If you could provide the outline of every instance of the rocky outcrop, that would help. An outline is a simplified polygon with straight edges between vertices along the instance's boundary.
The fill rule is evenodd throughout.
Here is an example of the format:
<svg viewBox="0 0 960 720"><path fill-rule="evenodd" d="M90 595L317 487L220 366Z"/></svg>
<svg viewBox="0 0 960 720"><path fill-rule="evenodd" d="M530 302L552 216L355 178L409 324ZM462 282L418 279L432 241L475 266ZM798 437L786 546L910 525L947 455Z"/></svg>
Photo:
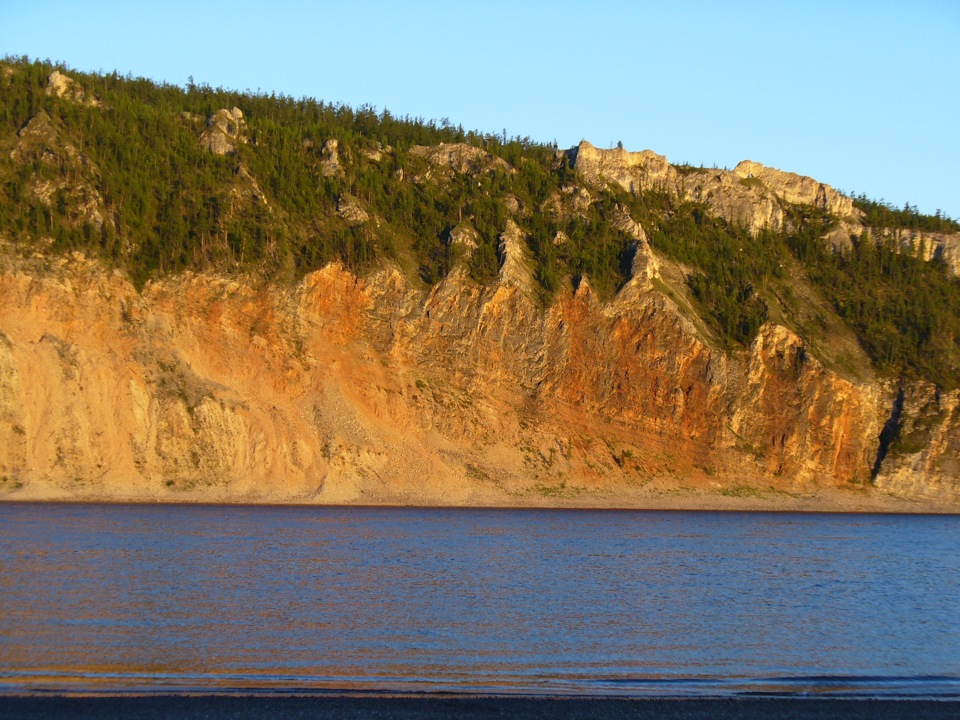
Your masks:
<svg viewBox="0 0 960 720"><path fill-rule="evenodd" d="M559 191L552 193L542 205L540 209L556 217L570 216L576 214L583 216L586 211L596 198L582 185L569 185L562 187Z"/></svg>
<svg viewBox="0 0 960 720"><path fill-rule="evenodd" d="M854 241L865 236L871 238L875 243L888 245L898 252L906 253L928 262L933 261L942 262L948 271L955 276L960 276L960 233L929 232L917 229L902 228L888 229L867 228L856 219L848 219L837 222L835 227L824 236L824 241L829 243L835 251L849 251L853 246Z"/></svg>
<svg viewBox="0 0 960 720"><path fill-rule="evenodd" d="M450 172L472 175L500 170L507 172L511 171L510 165L500 158L492 155L481 149L464 143L440 143L434 146L415 146L410 148L409 153L412 157L425 159L432 169L442 172Z"/></svg>
<svg viewBox="0 0 960 720"><path fill-rule="evenodd" d="M66 213L66 220L77 227L89 223L99 231L108 220L108 215L103 198L96 187L99 170L84 153L64 138L56 124L44 111L33 117L19 130L16 143L9 156L19 166L39 166L40 170L32 173L28 191L44 205Z"/></svg>
<svg viewBox="0 0 960 720"><path fill-rule="evenodd" d="M339 141L335 138L330 138L324 142L321 151L321 168L322 174L326 177L336 176L342 174L339 153Z"/></svg>
<svg viewBox="0 0 960 720"><path fill-rule="evenodd" d="M650 190L676 191L680 174L664 157L649 150L638 152L630 152L620 148L608 150L599 149L586 141L582 142L569 153L579 177L589 184L596 185L606 183L614 183L628 192L635 193Z"/></svg>
<svg viewBox="0 0 960 720"><path fill-rule="evenodd" d="M238 145L246 143L248 133L242 111L235 107L231 109L220 109L207 118L206 128L201 135L200 142L202 148L217 155L224 155L234 153Z"/></svg>
<svg viewBox="0 0 960 720"><path fill-rule="evenodd" d="M337 203L337 211L339 216L351 227L363 224L369 220L370 216L363 208L358 200L352 196L345 194L339 197Z"/></svg>
<svg viewBox="0 0 960 720"><path fill-rule="evenodd" d="M629 152L621 148L602 150L583 140L569 155L581 180L594 187L610 183L632 193L658 190L683 199L704 203L718 216L755 234L765 228L778 230L784 227L788 216L785 208L791 205L804 205L819 208L836 218L836 226L824 236L824 241L839 251L849 250L853 239L869 229L862 224L862 214L854 205L852 199L843 195L830 186L808 177L767 167L759 163L747 160L740 162L733 170L677 168L669 164L665 157L649 151ZM954 275L960 275L960 233L939 233L905 230L872 233L878 242L891 237L899 248L925 260L942 260ZM557 214L571 211L565 208L564 198L558 194L545 204L544 210Z"/></svg>
<svg viewBox="0 0 960 720"><path fill-rule="evenodd" d="M529 296L533 291L533 281L531 266L530 254L522 231L514 221L509 220L506 228L500 236L499 249L502 260L499 276L499 281L502 286L514 288Z"/></svg>
<svg viewBox="0 0 960 720"><path fill-rule="evenodd" d="M231 206L232 211L243 205L262 205L270 209L270 204L256 179L248 170L245 165L241 164L236 171L234 183L230 190Z"/></svg>
<svg viewBox="0 0 960 720"><path fill-rule="evenodd" d="M62 98L75 103L85 104L91 106L96 107L100 105L99 100L95 97L87 97L85 90L81 85L71 78L58 70L54 70L49 76L45 90L46 95Z"/></svg>
<svg viewBox="0 0 960 720"><path fill-rule="evenodd" d="M766 228L778 230L784 227L786 214L777 195L758 180L751 178L741 178L726 170L694 170L684 176L679 189L680 196L693 201L704 203L718 216L737 226L744 227L754 234Z"/></svg>
<svg viewBox="0 0 960 720"><path fill-rule="evenodd" d="M754 233L766 228L781 229L786 219L783 204L806 204L821 208L848 222L856 222L860 217L850 198L845 197L829 186L810 178L766 167L756 162L742 161L733 171L701 168L676 168L664 157L651 151L629 152L621 148L606 150L596 148L585 140L571 154L578 176L588 184L597 185L612 183L631 193L658 190L685 199L704 203L719 216Z"/></svg>
<svg viewBox="0 0 960 720"><path fill-rule="evenodd" d="M465 257L469 258L479 245L479 236L476 230L468 223L462 222L453 227L449 233L447 238L447 242L455 247L459 248Z"/></svg>
<svg viewBox="0 0 960 720"><path fill-rule="evenodd" d="M889 425L894 431L888 439L890 447L885 447L883 461L877 468L876 485L884 490L906 496L929 498L940 500L960 500L960 391L944 392L930 383L914 382L900 389L890 407Z"/></svg>
<svg viewBox="0 0 960 720"><path fill-rule="evenodd" d="M632 247L632 257L630 261L630 277L635 281L644 280L649 289L649 283L660 275L659 263L649 243L646 233L642 227L629 213L626 207L617 205L611 224L617 229L634 238L635 242Z"/></svg>
<svg viewBox="0 0 960 720"><path fill-rule="evenodd" d="M899 229L880 232L874 232L874 237L880 240L892 240L895 245L902 250L927 261L935 260L942 261L953 275L960 275L960 233L925 232L920 230Z"/></svg>
<svg viewBox="0 0 960 720"><path fill-rule="evenodd" d="M832 214L841 219L860 218L860 212L854 207L852 199L841 194L828 185L808 177L767 167L757 162L744 160L733 169L732 174L742 180L756 180L787 203L813 206Z"/></svg>

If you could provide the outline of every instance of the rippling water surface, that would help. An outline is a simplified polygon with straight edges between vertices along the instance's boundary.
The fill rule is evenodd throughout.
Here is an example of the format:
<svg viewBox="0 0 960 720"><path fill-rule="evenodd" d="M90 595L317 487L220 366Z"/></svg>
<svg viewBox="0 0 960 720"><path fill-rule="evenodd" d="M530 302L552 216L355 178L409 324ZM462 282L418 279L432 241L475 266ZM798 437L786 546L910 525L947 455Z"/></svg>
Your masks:
<svg viewBox="0 0 960 720"><path fill-rule="evenodd" d="M0 504L0 690L325 690L650 695L723 695L741 693L814 693L960 697L960 518L923 516L186 506Z"/></svg>

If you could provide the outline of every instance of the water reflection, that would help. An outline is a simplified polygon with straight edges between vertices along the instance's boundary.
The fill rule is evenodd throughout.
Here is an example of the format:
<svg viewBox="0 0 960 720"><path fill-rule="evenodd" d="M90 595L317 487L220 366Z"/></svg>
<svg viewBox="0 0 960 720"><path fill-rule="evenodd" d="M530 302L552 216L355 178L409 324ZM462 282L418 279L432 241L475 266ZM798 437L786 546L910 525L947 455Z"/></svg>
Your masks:
<svg viewBox="0 0 960 720"><path fill-rule="evenodd" d="M37 505L0 505L0 687L148 687L420 689L628 693L750 691L771 687L883 688L954 688L960 675L960 543L958 518L665 513Z"/></svg>

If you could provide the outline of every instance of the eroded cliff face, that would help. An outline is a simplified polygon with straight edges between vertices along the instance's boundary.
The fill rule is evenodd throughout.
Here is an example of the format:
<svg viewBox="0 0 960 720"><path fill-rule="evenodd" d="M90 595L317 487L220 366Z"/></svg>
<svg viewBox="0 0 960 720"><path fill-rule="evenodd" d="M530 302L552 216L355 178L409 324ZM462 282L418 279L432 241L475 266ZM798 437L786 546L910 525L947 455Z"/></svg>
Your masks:
<svg viewBox="0 0 960 720"><path fill-rule="evenodd" d="M769 323L746 352L725 352L683 310L683 301L655 274L640 272L608 304L599 301L586 278L544 308L531 295L523 244L513 242L509 228L503 239L505 259L498 283L479 287L460 267L428 292L411 284L396 269L386 268L361 279L332 264L287 289L239 277L192 274L151 283L139 294L122 276L78 255L54 261L7 260L0 278L0 494L13 498L86 498L256 501L541 504L570 500L609 505L690 490L724 493L748 486L772 492L812 493L821 488L869 486L891 397L879 385L846 380L823 366L790 330ZM955 497L960 442L955 394L907 402L925 407L915 421L937 438L914 454L889 454L881 465L878 484L889 491L935 499Z"/></svg>
<svg viewBox="0 0 960 720"><path fill-rule="evenodd" d="M852 382L828 370L811 354L797 335L783 327L768 324L761 331L751 347L744 390L737 395L731 426L736 437L746 439L757 451L758 459L769 474L791 477L795 487L814 486L824 477L865 480L867 465L877 453L880 428L877 413L882 394L877 386Z"/></svg>
<svg viewBox="0 0 960 720"><path fill-rule="evenodd" d="M820 181L745 161L731 171L672 165L657 153L598 149L585 142L567 152L508 161L464 142L396 149L371 138L336 139L327 127L302 132L295 204L269 165L252 161L297 145L272 146L258 113L233 108L174 110L162 137L192 151L208 182L189 186L211 213L192 215L193 235L167 217L132 221L121 212L127 185L75 118L109 109L110 100L55 69L42 87L46 102L73 105L69 113L39 108L0 142L0 171L15 221L0 229L0 497L249 501L648 505L656 498L688 496L794 498L841 488L881 491L938 503L960 502L960 396L921 383L883 384L853 333L793 259L783 256L780 268L796 277L761 290L769 321L746 349L716 335L720 326L691 295L693 269L654 251L639 221L686 201L751 231L792 228L806 207L826 212L834 221L824 242L842 251L864 233L927 260L938 258L960 272L960 235L867 227L853 202ZM340 257L384 264L361 278L331 264L293 283L297 268L316 268L346 236L358 244ZM617 256L586 263L583 233L599 239L616 234ZM158 278L138 292L125 275L65 249L80 248L115 260L139 280ZM396 210L421 202L435 205L436 216L420 222ZM162 206L185 190L171 188L148 200ZM652 195L635 205L611 188ZM392 210L375 189L380 187L403 200ZM166 155L158 150L144 167L166 166ZM472 197L487 182L490 208ZM168 270L181 267L221 269L175 275ZM3 66L3 79L17 78L18 69ZM583 268L598 272L596 292Z"/></svg>

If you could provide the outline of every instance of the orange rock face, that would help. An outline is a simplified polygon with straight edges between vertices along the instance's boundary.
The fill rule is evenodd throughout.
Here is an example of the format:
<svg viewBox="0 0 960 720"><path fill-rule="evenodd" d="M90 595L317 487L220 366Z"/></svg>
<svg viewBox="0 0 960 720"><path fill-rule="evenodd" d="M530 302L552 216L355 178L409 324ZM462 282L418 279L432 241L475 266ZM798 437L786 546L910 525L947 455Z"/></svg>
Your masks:
<svg viewBox="0 0 960 720"><path fill-rule="evenodd" d="M0 495L11 498L534 505L557 504L637 505L666 493L725 492L746 486L770 492L815 493L824 488L871 486L883 427L889 417L890 392L873 383L855 383L825 368L793 332L769 323L746 351L724 351L646 278L636 278L604 304L585 280L544 307L530 297L520 256L491 288L478 286L459 268L429 292L411 286L398 271L383 270L361 279L333 264L287 289L240 277L188 275L149 284L140 294L121 276L79 256L44 265L10 261L0 277ZM948 499L957 493L948 475L957 467L956 397L926 399L936 444L926 444L908 468L902 453L882 461L876 483L905 494Z"/></svg>

